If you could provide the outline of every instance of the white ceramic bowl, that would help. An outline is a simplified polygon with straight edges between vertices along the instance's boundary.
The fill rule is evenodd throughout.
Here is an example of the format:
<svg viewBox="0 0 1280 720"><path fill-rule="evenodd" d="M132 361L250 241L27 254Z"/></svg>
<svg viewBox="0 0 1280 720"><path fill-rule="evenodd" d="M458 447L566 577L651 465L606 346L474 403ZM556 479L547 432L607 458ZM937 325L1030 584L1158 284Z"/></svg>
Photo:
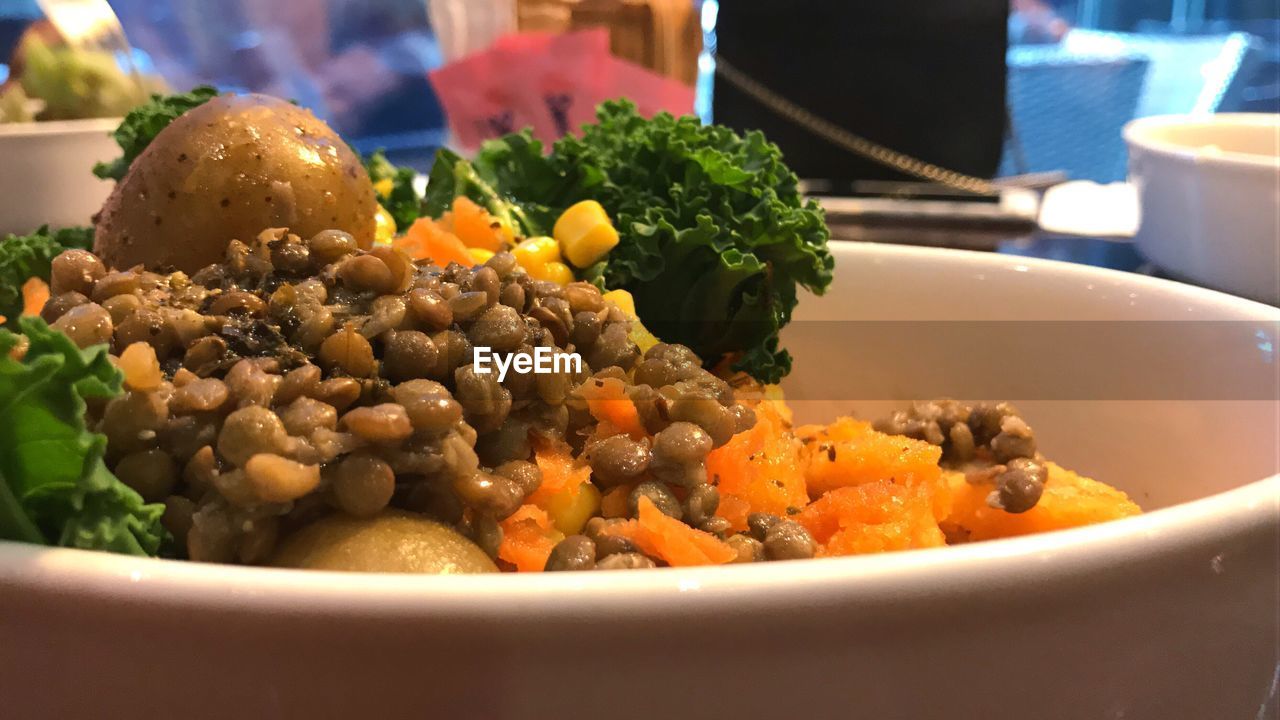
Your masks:
<svg viewBox="0 0 1280 720"><path fill-rule="evenodd" d="M955 251L838 244L836 282L826 297L805 299L786 341L797 355L790 391L801 413L816 417L855 406L837 377L868 377L873 405L932 391L938 382L976 390L975 377L1034 381L1017 393L1048 454L1127 490L1154 512L1114 523L1024 538L894 554L735 567L509 576L379 576L202 565L0 543L0 680L5 714L15 717L222 717L659 718L676 717L1158 719L1255 718L1275 711L1278 520L1276 348L1280 310L1181 284L1048 261ZM975 365L984 345L1015 349L999 339L1025 335L1038 371L1018 374L1019 356L990 357ZM1195 344L1179 352L1163 353L1180 336ZM1203 344L1201 332L1221 333L1216 344ZM1142 384L1132 394L1115 377Z"/></svg>
<svg viewBox="0 0 1280 720"><path fill-rule="evenodd" d="M0 226L0 233L25 233L45 224L57 227L89 224L91 216L99 210L112 189L112 183L98 179L91 172L97 161L109 161L121 153L110 134L119 124L119 118L5 124L0 124Z"/></svg>
<svg viewBox="0 0 1280 720"><path fill-rule="evenodd" d="M1273 304L1280 304L1280 114L1222 114L1199 117L1177 116L1150 117L1130 122L1123 132L1129 148L1129 175L1138 190L1142 219L1135 240L1141 252L1163 269L1201 284Z"/></svg>

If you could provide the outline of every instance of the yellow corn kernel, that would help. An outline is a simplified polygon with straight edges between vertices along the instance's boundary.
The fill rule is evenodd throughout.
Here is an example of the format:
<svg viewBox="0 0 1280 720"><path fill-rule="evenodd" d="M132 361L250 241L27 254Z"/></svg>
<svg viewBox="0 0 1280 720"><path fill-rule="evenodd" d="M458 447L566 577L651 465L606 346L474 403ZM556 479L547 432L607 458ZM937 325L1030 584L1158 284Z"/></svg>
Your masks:
<svg viewBox="0 0 1280 720"><path fill-rule="evenodd" d="M587 521L597 513L600 505L601 495L596 486L590 483L585 483L579 487L577 492L568 491L555 494L546 501L546 509L555 528L566 535L580 534Z"/></svg>
<svg viewBox="0 0 1280 720"><path fill-rule="evenodd" d="M494 252L483 248L468 248L468 253L476 264L480 265L484 264L496 254Z"/></svg>
<svg viewBox="0 0 1280 720"><path fill-rule="evenodd" d="M584 200L566 209L556 221L552 234L560 244L565 257L575 266L582 268L588 267L601 259L619 243L619 236L605 210L598 202L591 200Z"/></svg>
<svg viewBox="0 0 1280 720"><path fill-rule="evenodd" d="M561 285L567 285L575 280L572 269L567 265L561 262L548 262L542 268L540 273L534 274L537 279L546 280Z"/></svg>
<svg viewBox="0 0 1280 720"><path fill-rule="evenodd" d="M633 296L626 290L615 290L604 293L603 297L606 302L611 303L617 307L632 320L628 335L643 353L661 341L644 327L638 316Z"/></svg>
<svg viewBox="0 0 1280 720"><path fill-rule="evenodd" d="M383 244L387 244L391 243L396 234L397 230L396 223L388 211L383 206L379 205L375 214L375 243Z"/></svg>
<svg viewBox="0 0 1280 720"><path fill-rule="evenodd" d="M619 289L606 292L602 295L605 302L615 305L627 315L632 318L637 317L635 302L633 297L628 291Z"/></svg>
<svg viewBox="0 0 1280 720"><path fill-rule="evenodd" d="M498 225L497 232L502 242L502 249L510 249L515 243L515 234L511 222L504 218L494 216L493 219Z"/></svg>
<svg viewBox="0 0 1280 720"><path fill-rule="evenodd" d="M388 197L391 193L394 187L393 179L389 178L385 178L374 183L373 186L378 195L382 197Z"/></svg>
<svg viewBox="0 0 1280 720"><path fill-rule="evenodd" d="M641 353L645 353L655 345L662 341L645 328L638 318L633 318L628 333L629 339L637 346Z"/></svg>
<svg viewBox="0 0 1280 720"><path fill-rule="evenodd" d="M550 262L557 262L561 261L560 248L557 242L551 237L542 236L529 238L521 242L512 249L512 253L521 267L531 274L535 274L544 265Z"/></svg>

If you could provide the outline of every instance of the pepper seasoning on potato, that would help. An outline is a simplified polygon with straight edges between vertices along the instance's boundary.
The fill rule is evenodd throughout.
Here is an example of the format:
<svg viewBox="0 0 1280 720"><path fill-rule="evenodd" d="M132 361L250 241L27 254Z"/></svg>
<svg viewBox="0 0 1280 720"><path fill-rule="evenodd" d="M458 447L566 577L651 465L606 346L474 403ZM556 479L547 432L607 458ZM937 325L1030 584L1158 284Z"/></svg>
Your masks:
<svg viewBox="0 0 1280 720"><path fill-rule="evenodd" d="M357 155L332 130L309 111L282 100L262 95L222 95L182 115L161 133L133 163L96 218L95 252L111 266L125 268L141 264L150 269L192 272L221 259L230 240L255 237L266 227L286 227L306 238L328 228L348 231L363 249L373 245L378 204L372 184Z"/></svg>

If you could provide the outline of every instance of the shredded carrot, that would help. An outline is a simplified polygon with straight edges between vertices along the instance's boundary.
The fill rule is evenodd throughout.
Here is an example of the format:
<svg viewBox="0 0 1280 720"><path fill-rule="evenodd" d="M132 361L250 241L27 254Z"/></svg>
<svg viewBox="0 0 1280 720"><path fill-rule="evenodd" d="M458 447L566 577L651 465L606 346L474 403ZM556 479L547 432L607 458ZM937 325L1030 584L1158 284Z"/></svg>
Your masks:
<svg viewBox="0 0 1280 720"><path fill-rule="evenodd" d="M819 555L850 555L939 546L945 544L945 538L933 513L931 487L919 485L911 486L894 483L886 480L839 488L824 495L795 516L820 545Z"/></svg>
<svg viewBox="0 0 1280 720"><path fill-rule="evenodd" d="M991 483L970 484L960 472L948 472L943 475L952 488L952 504L944 525L961 528L964 537L973 541L1016 536L1082 526L1140 514L1140 508L1122 491L1065 469L1049 461L1047 478L1040 501L1028 511L1016 514L988 506L986 498L993 488Z"/></svg>
<svg viewBox="0 0 1280 720"><path fill-rule="evenodd" d="M611 526L607 532L629 539L645 553L660 558L673 567L728 563L738 555L732 548L711 534L693 528L662 513L648 497L640 497L638 518Z"/></svg>
<svg viewBox="0 0 1280 720"><path fill-rule="evenodd" d="M634 484L624 484L611 489L604 494L601 500L601 515L606 518L619 518L626 517L628 513L627 499L634 488Z"/></svg>
<svg viewBox="0 0 1280 720"><path fill-rule="evenodd" d="M416 260L428 260L444 268L451 262L456 262L469 268L474 262L465 245L458 237L442 229L436 221L429 218L420 218L413 223L403 235L393 240L393 247L404 252Z"/></svg>
<svg viewBox="0 0 1280 720"><path fill-rule="evenodd" d="M535 461L541 473L541 483L535 492L529 496L528 502L541 506L551 497L570 490L576 490L582 483L589 482L591 471L589 466L576 464L571 449L565 442L542 442L535 446Z"/></svg>
<svg viewBox="0 0 1280 720"><path fill-rule="evenodd" d="M747 528L747 518L753 511L750 503L744 499L736 495L722 494L719 503L716 514L729 522L732 528L742 530Z"/></svg>
<svg viewBox="0 0 1280 720"><path fill-rule="evenodd" d="M543 509L531 504L526 504L500 523L503 533L503 538L498 549L498 557L516 566L519 571L526 572L542 571L553 548L565 536L553 527L550 517Z"/></svg>
<svg viewBox="0 0 1280 720"><path fill-rule="evenodd" d="M50 289L47 283L38 277L30 277L23 285L21 289L23 298L23 314L28 316L39 315L50 296Z"/></svg>
<svg viewBox="0 0 1280 720"><path fill-rule="evenodd" d="M762 402L755 409L757 421L751 429L735 436L725 445L711 452L707 459L706 468L709 481L717 486L722 498L716 514L730 522L734 530L746 530L746 516L753 512L764 512L782 516L804 506L809 499L800 458L800 445L791 433L786 419L777 409L778 403Z"/></svg>
<svg viewBox="0 0 1280 720"><path fill-rule="evenodd" d="M882 481L925 486L935 501L935 514L938 520L944 518L949 510L949 491L942 478L939 463L942 449L927 442L878 432L868 422L842 417L826 427L806 426L797 428L796 433L804 442L802 461L808 491L814 498L838 488Z"/></svg>
<svg viewBox="0 0 1280 720"><path fill-rule="evenodd" d="M634 439L639 439L647 435L635 404L626 394L623 382L616 378L602 378L589 382L583 387L582 392L587 401L588 409L592 416L601 423L606 423L618 433L626 433Z"/></svg>
<svg viewBox="0 0 1280 720"><path fill-rule="evenodd" d="M465 196L459 196L454 200L451 211L448 215L449 228L468 248L480 248L494 252L502 250L513 241L511 231L498 222L491 214Z"/></svg>
<svg viewBox="0 0 1280 720"><path fill-rule="evenodd" d="M587 464L576 462L568 445L562 442L545 442L535 447L535 461L541 473L541 482L537 490L529 496L528 502L536 505L548 513L554 526L564 534L573 534L579 532L588 519L599 509L599 492L591 482L591 470Z"/></svg>

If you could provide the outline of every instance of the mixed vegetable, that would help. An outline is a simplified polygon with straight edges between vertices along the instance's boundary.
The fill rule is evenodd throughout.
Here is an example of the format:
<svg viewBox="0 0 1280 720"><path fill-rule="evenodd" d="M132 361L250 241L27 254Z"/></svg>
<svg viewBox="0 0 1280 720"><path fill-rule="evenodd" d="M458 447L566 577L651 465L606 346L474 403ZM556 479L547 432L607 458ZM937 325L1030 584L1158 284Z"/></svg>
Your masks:
<svg viewBox="0 0 1280 720"><path fill-rule="evenodd" d="M124 156L97 171L119 182L92 230L38 231L0 244L0 379L0 538L207 561L372 571L465 572L614 569L750 562L921 548L1076 526L1140 512L1121 492L1045 461L1025 420L1008 404L919 403L873 425L849 418L797 428L776 385L792 362L777 340L803 290L822 292L834 269L821 212L798 194L795 177L764 138L664 115L645 120L626 102L605 103L596 123L544 150L525 133L490 142L471 160L441 150L423 198L412 171L394 167L380 152L361 161L327 127L289 102L201 90L159 98L130 114L116 135ZM486 374L472 361L480 346L506 353L578 356L582 365Z"/></svg>
<svg viewBox="0 0 1280 720"><path fill-rule="evenodd" d="M790 369L790 356L778 346L778 332L790 319L801 288L820 294L830 283L834 264L826 246L829 235L820 207L800 196L797 177L783 164L780 151L757 132L742 137L725 127L702 124L693 116L642 118L631 103L620 101L602 104L596 124L584 126L582 136L565 136L546 153L527 131L486 143L475 157L467 161L448 151L439 154L427 188L426 209L433 216L447 210L457 196L469 197L525 237L544 236L559 228L566 211L590 200L612 219L620 240L607 256L593 248L566 258L580 276L604 288L628 290L639 314L658 336L690 347L711 366L730 356L734 370L741 370L766 383L778 382Z"/></svg>

